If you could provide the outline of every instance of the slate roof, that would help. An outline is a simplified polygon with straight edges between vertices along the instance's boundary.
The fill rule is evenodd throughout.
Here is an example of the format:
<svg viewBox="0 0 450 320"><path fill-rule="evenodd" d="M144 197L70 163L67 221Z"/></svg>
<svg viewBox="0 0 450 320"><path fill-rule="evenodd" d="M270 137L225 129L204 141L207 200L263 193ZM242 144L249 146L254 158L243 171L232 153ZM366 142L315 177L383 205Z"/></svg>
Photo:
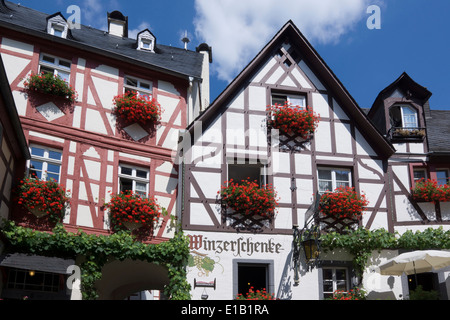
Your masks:
<svg viewBox="0 0 450 320"><path fill-rule="evenodd" d="M431 118L426 119L427 125L428 139L430 151L439 153L443 152L447 153L450 152L450 110L430 110Z"/></svg>
<svg viewBox="0 0 450 320"><path fill-rule="evenodd" d="M192 77L197 78L201 78L203 55L199 52L163 45L156 42L155 53L148 52L136 49L137 43L136 39L118 37L101 30L82 25L80 29L72 29L67 39L58 38L54 36L47 34L46 30L47 26L47 18L53 14L43 13L11 2L2 0L0 3L0 27L4 27L20 31L56 42L61 42L66 45L73 46L86 50L105 55L121 60L127 59L131 63L142 65L148 68L184 78Z"/></svg>

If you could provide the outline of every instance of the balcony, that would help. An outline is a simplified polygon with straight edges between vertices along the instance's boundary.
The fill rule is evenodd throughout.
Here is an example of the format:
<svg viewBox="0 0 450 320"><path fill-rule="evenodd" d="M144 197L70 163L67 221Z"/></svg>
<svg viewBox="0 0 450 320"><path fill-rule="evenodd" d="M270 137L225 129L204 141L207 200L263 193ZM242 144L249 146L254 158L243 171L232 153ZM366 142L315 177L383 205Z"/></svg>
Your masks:
<svg viewBox="0 0 450 320"><path fill-rule="evenodd" d="M426 135L426 130L425 128L397 127L392 127L388 132L388 138L392 141L400 141L404 142L405 141L422 142L424 139Z"/></svg>

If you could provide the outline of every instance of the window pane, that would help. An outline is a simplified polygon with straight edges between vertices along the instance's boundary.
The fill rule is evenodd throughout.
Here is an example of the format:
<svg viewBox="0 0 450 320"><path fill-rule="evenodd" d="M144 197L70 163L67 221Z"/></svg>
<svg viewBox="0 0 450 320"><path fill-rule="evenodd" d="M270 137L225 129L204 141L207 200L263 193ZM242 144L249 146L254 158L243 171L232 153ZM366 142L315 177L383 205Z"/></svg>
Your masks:
<svg viewBox="0 0 450 320"><path fill-rule="evenodd" d="M44 157L45 151L44 149L35 147L32 147L31 150L31 155L35 156Z"/></svg>
<svg viewBox="0 0 450 320"><path fill-rule="evenodd" d="M332 182L330 181L324 181L320 180L319 183L319 192L333 191L332 188Z"/></svg>
<svg viewBox="0 0 450 320"><path fill-rule="evenodd" d="M47 172L47 179L45 180L49 181L53 180L57 182L59 182L59 174L56 174Z"/></svg>
<svg viewBox="0 0 450 320"><path fill-rule="evenodd" d="M43 66L40 67L40 72L46 74L52 74L52 76L55 72L55 69Z"/></svg>
<svg viewBox="0 0 450 320"><path fill-rule="evenodd" d="M132 176L130 175L132 175L132 169L127 167L121 167L121 174L128 175Z"/></svg>
<svg viewBox="0 0 450 320"><path fill-rule="evenodd" d="M331 170L318 170L319 179L324 180L332 180L332 174Z"/></svg>
<svg viewBox="0 0 450 320"><path fill-rule="evenodd" d="M415 180L426 179L426 171L424 170L415 170L414 173L414 178Z"/></svg>
<svg viewBox="0 0 450 320"><path fill-rule="evenodd" d="M150 84L144 82L140 82L140 83L139 87L144 89L148 89L149 91L150 87Z"/></svg>
<svg viewBox="0 0 450 320"><path fill-rule="evenodd" d="M60 172L60 165L50 164L49 162L47 169L48 172L50 173L54 173L59 174Z"/></svg>
<svg viewBox="0 0 450 320"><path fill-rule="evenodd" d="M60 59L59 65L70 69L71 67L71 63L67 61L61 60Z"/></svg>
<svg viewBox="0 0 450 320"><path fill-rule="evenodd" d="M439 185L442 185L447 184L448 180L448 171L446 170L439 170L436 172L437 176L437 180Z"/></svg>
<svg viewBox="0 0 450 320"><path fill-rule="evenodd" d="M120 178L120 191L123 192L129 191L133 191L133 184L132 180L123 178Z"/></svg>
<svg viewBox="0 0 450 320"><path fill-rule="evenodd" d="M62 153L60 152L49 150L49 158L51 159L58 160L60 161L62 157Z"/></svg>
<svg viewBox="0 0 450 320"><path fill-rule="evenodd" d="M137 177L147 179L148 172L146 171L137 169L136 171L136 175Z"/></svg>
<svg viewBox="0 0 450 320"><path fill-rule="evenodd" d="M42 60L48 63L55 64L55 58L49 56L43 55Z"/></svg>
<svg viewBox="0 0 450 320"><path fill-rule="evenodd" d="M133 87L137 87L138 85L138 81L134 79L128 78L126 78L126 85L133 86Z"/></svg>
<svg viewBox="0 0 450 320"><path fill-rule="evenodd" d="M273 95L272 98L272 104L275 105L275 104L284 105L287 101L287 96L277 95Z"/></svg>
<svg viewBox="0 0 450 320"><path fill-rule="evenodd" d="M293 96L288 98L290 103L292 106L296 106L305 107L305 97L304 97Z"/></svg>
<svg viewBox="0 0 450 320"><path fill-rule="evenodd" d="M336 180L338 181L342 181L349 182L350 180L350 172L348 171L344 171L336 170Z"/></svg>
<svg viewBox="0 0 450 320"><path fill-rule="evenodd" d="M333 276L333 274L332 269L323 269L323 279L326 280L332 280Z"/></svg>
<svg viewBox="0 0 450 320"><path fill-rule="evenodd" d="M261 181L261 172L262 166L260 165L255 165L246 164L238 165L230 164L229 167L229 174L228 172L229 179L233 179L234 182L239 183L244 180L253 181L251 182L256 181L259 185Z"/></svg>
<svg viewBox="0 0 450 320"><path fill-rule="evenodd" d="M68 83L70 82L70 73L65 72L61 71L58 70L58 76L62 79Z"/></svg>

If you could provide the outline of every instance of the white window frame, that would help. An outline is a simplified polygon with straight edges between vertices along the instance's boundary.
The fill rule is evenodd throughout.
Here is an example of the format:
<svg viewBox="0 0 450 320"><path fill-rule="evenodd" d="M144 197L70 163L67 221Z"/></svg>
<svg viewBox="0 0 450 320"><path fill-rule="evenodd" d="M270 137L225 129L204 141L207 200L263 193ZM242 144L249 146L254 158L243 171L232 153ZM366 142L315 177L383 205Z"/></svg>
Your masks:
<svg viewBox="0 0 450 320"><path fill-rule="evenodd" d="M128 91L137 92L139 97L140 96L148 96L150 100L151 99L153 95L153 85L151 81L146 80L131 76L125 76L124 79L124 94ZM131 80L136 81L137 85L135 86L132 85L127 83L127 80ZM142 88L142 84L146 84L150 88L143 87Z"/></svg>
<svg viewBox="0 0 450 320"><path fill-rule="evenodd" d="M62 16L58 15L55 16L48 20L47 25L47 33L57 37L66 38L68 33L69 27L67 22ZM55 31L57 30L62 34L56 34Z"/></svg>
<svg viewBox="0 0 450 320"><path fill-rule="evenodd" d="M424 168L414 168L413 171L413 177L414 183L415 183L421 179L423 178L416 178L415 176L415 172L423 172L424 174L424 178L422 179L428 179L428 174L426 169Z"/></svg>
<svg viewBox="0 0 450 320"><path fill-rule="evenodd" d="M317 169L318 186L319 194L323 194L329 192L333 192L338 187L337 184L338 181L336 177L336 171L345 171L349 173L349 180L347 181L349 185L347 186L352 187L352 171L350 168L330 167L320 167L320 165ZM329 182L331 181L332 186L332 190L326 191L321 191L320 188L320 181L325 181ZM331 180L327 180L321 179L319 177L319 171L330 171L331 173Z"/></svg>
<svg viewBox="0 0 450 320"><path fill-rule="evenodd" d="M230 175L230 171L232 166L239 166L246 167L244 166L253 167L259 167L260 169L260 176L259 174L260 179L259 179L258 183L261 187L268 184L268 168L267 164L262 163L258 161L253 161L241 159L239 160L234 161L229 160L228 163L227 170L228 182L231 178ZM238 183L241 181L233 181Z"/></svg>
<svg viewBox="0 0 450 320"><path fill-rule="evenodd" d="M53 74L56 75L60 76L61 72L67 74L67 78L66 82L69 83L70 81L71 68L72 64L71 61L61 58L58 57L50 54L43 53L40 55L39 66L39 73L42 73L42 67L48 68L53 70ZM55 60L53 63L49 61L44 60L46 56L47 57ZM62 62L70 65L70 67L61 64ZM60 78L65 79L65 76Z"/></svg>
<svg viewBox="0 0 450 320"><path fill-rule="evenodd" d="M30 174L32 170L31 165L31 161L34 160L42 163L42 170L36 170L38 171L42 171L41 178L43 181L47 180L47 175L49 164L58 165L60 170L58 176L58 184L61 180L62 168L63 150L44 146L36 144L31 144L29 148L31 156L31 159L27 161L27 165L28 175ZM42 156L33 155L32 151L33 147L41 149L44 151L44 155ZM61 160L53 159L49 156L50 151L56 152L61 154Z"/></svg>
<svg viewBox="0 0 450 320"><path fill-rule="evenodd" d="M154 52L156 38L148 31L143 31L145 32L141 32L138 36L138 50L142 50L152 52ZM146 44L149 46L148 47L144 45Z"/></svg>
<svg viewBox="0 0 450 320"><path fill-rule="evenodd" d="M287 102L290 105L295 106L299 106L304 109L306 109L307 104L306 103L306 96L304 95L299 94L297 95L293 94L273 93L272 93L271 97L272 101L272 105L274 105L275 96L276 97L285 97L285 101L281 104L283 105ZM301 104L298 104L298 101L301 101Z"/></svg>
<svg viewBox="0 0 450 320"><path fill-rule="evenodd" d="M119 192L121 192L122 191L121 186L121 178L131 180L132 184L132 191L136 193L140 193L141 191L136 189L136 187L137 183L141 183L146 185L146 189L144 197L148 197L149 193L150 175L150 170L147 168L132 165L121 163L119 165L119 169L118 176L119 178L118 182ZM137 174L137 170L141 171L146 172L147 176L146 178L138 177ZM131 175L123 174L122 172L122 168L126 168L131 170Z"/></svg>
<svg viewBox="0 0 450 320"><path fill-rule="evenodd" d="M417 128L419 127L417 110L407 105L401 105L400 108L402 120L402 124L403 128ZM414 114L414 126L407 126L407 122L405 121L405 117L406 115L404 110L407 109L413 112Z"/></svg>
<svg viewBox="0 0 450 320"><path fill-rule="evenodd" d="M332 279L327 279L323 278L322 281L323 281L322 288L324 296L326 295L330 295L332 296L335 291L338 290L337 276L336 275L337 270L345 270L345 288L344 292L348 292L349 290L350 279L349 278L349 272L348 268L344 267L323 267L322 270L322 278L323 276L323 270L331 270L332 272ZM325 281L331 281L333 290L332 292L326 291L325 290Z"/></svg>

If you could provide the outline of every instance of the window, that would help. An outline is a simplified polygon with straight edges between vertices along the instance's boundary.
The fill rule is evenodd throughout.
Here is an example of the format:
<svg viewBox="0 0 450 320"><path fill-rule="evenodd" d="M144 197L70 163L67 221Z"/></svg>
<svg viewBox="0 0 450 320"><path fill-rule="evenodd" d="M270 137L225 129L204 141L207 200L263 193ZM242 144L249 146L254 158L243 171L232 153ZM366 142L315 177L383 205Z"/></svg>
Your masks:
<svg viewBox="0 0 450 320"><path fill-rule="evenodd" d="M138 48L139 50L143 50L147 51L154 52L155 43L156 39L151 32L147 29L137 34Z"/></svg>
<svg viewBox="0 0 450 320"><path fill-rule="evenodd" d="M57 37L66 38L69 32L69 27L67 22L62 15L58 14L56 14L47 18L47 33L53 35Z"/></svg>
<svg viewBox="0 0 450 320"><path fill-rule="evenodd" d="M29 166L29 173L31 177L36 178L42 180L48 180L52 179L60 183L61 168L62 156L62 151L45 147L33 145L30 148L31 158Z"/></svg>
<svg viewBox="0 0 450 320"><path fill-rule="evenodd" d="M306 96L296 95L295 95L273 94L272 97L272 105L278 104L283 106L286 102L287 103L293 106L299 106L303 108L306 108Z"/></svg>
<svg viewBox="0 0 450 320"><path fill-rule="evenodd" d="M229 164L228 167L228 180L234 179L233 180L236 184L243 180L256 181L260 187L267 184L267 177L266 166L261 163L250 163L249 160L246 160L245 163L241 163L237 162Z"/></svg>
<svg viewBox="0 0 450 320"><path fill-rule="evenodd" d="M438 185L440 185L441 186L446 184L449 183L449 177L448 170L446 169L440 169L436 171Z"/></svg>
<svg viewBox="0 0 450 320"><path fill-rule="evenodd" d="M152 95L152 86L151 82L127 76L124 81L125 92L133 92L133 93L137 92L139 96L147 97L150 99Z"/></svg>
<svg viewBox="0 0 450 320"><path fill-rule="evenodd" d="M335 168L318 168L319 193L321 194L332 191L339 187L351 187L351 169Z"/></svg>
<svg viewBox="0 0 450 320"><path fill-rule="evenodd" d="M60 289L60 275L58 274L45 272L24 270L20 269L9 269L6 287L8 289L29 290L33 291L54 292L58 292Z"/></svg>
<svg viewBox="0 0 450 320"><path fill-rule="evenodd" d="M414 169L413 172L414 178L414 182L416 182L422 179L427 179L427 173L426 169L422 168L418 169Z"/></svg>
<svg viewBox="0 0 450 320"><path fill-rule="evenodd" d="M323 282L323 290L324 298L327 299L333 297L333 293L337 290L348 292L349 288L348 283L348 275L347 268L322 268Z"/></svg>
<svg viewBox="0 0 450 320"><path fill-rule="evenodd" d="M52 24L51 30L51 34L55 36L62 37L63 37L64 32L65 28L64 26L56 24Z"/></svg>
<svg viewBox="0 0 450 320"><path fill-rule="evenodd" d="M42 54L40 61L39 72L42 73L51 73L49 74L57 75L68 83L70 82L70 76L71 62L69 61L45 54Z"/></svg>
<svg viewBox="0 0 450 320"><path fill-rule="evenodd" d="M132 191L142 196L143 197L147 197L149 190L149 170L132 166L126 165L119 165L119 187L121 192Z"/></svg>
<svg viewBox="0 0 450 320"><path fill-rule="evenodd" d="M404 105L402 106L394 106L390 111L391 125L396 128L419 128L417 111L410 106Z"/></svg>
<svg viewBox="0 0 450 320"><path fill-rule="evenodd" d="M249 292L250 287L254 287L254 291L266 289L267 292L268 288L268 282L267 284L268 276L268 266L261 264L238 264L238 292L244 295Z"/></svg>

